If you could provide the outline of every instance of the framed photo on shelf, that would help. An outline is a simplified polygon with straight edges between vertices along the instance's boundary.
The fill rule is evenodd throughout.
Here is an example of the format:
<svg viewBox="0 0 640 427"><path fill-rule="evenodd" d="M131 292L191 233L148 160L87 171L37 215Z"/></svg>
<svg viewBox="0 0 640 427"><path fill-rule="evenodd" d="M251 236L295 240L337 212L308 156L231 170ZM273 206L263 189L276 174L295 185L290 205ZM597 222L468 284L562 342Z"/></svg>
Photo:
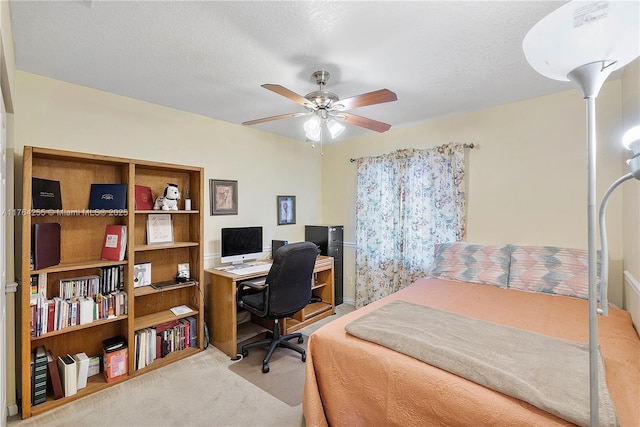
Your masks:
<svg viewBox="0 0 640 427"><path fill-rule="evenodd" d="M142 287L151 285L151 262L146 263L134 264L134 288Z"/></svg>
<svg viewBox="0 0 640 427"><path fill-rule="evenodd" d="M171 214L148 214L147 221L147 244L153 244L174 243Z"/></svg>
<svg viewBox="0 0 640 427"><path fill-rule="evenodd" d="M210 189L211 211L211 215L238 215L238 185L237 181L229 180L210 179Z"/></svg>
<svg viewBox="0 0 640 427"><path fill-rule="evenodd" d="M277 196L277 211L278 225L296 224L296 196Z"/></svg>

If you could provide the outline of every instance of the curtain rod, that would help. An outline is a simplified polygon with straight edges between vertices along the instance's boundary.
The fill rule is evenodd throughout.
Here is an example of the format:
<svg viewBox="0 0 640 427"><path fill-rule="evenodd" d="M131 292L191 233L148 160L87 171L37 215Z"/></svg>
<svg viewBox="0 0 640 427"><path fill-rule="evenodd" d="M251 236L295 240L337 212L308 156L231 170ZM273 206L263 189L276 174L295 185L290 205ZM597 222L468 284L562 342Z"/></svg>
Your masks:
<svg viewBox="0 0 640 427"><path fill-rule="evenodd" d="M471 144L463 144L463 148L473 149L475 147L474 143L469 143ZM356 161L358 159L351 158L348 160L352 163Z"/></svg>

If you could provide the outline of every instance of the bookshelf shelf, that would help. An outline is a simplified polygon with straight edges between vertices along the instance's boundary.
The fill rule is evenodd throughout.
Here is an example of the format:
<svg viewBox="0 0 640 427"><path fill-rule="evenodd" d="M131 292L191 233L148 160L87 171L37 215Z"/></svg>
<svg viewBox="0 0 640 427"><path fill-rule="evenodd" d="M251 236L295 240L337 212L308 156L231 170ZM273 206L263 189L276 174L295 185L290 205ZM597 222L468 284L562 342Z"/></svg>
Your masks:
<svg viewBox="0 0 640 427"><path fill-rule="evenodd" d="M97 320L87 324L70 326L59 330L48 332L40 336L30 338L32 343L39 342L43 341L56 336L75 332L79 330L91 328L103 325L108 323L122 321L128 318L126 314L115 317Z"/></svg>
<svg viewBox="0 0 640 427"><path fill-rule="evenodd" d="M145 286L134 289L134 293L135 297L141 297L147 295L156 294L164 292L167 289L156 289L151 286ZM200 285L196 282L187 283L173 286L170 289L186 288L187 287L199 286Z"/></svg>
<svg viewBox="0 0 640 427"><path fill-rule="evenodd" d="M136 209L135 214L156 214L160 213L177 214L181 215L186 214L200 214L200 210L188 210L190 211L182 210L173 211L153 210L137 210Z"/></svg>
<svg viewBox="0 0 640 427"><path fill-rule="evenodd" d="M107 383L101 373L87 378L87 385L85 388L78 390L75 395L68 397L64 397L56 400L50 395L47 396L47 401L42 404L31 406L31 416L39 415L55 408L79 399L112 386L118 383L126 380L130 378L128 375L108 383Z"/></svg>
<svg viewBox="0 0 640 427"><path fill-rule="evenodd" d="M204 302L199 283L203 281L204 189L204 171L201 167L180 165L27 146L23 153L22 207L19 211L22 237L21 250L19 313L20 343L17 363L20 367L20 412L22 419L44 413L50 410L196 353L204 349ZM127 296L127 314L51 331L37 337L31 337L31 276L45 277L44 296L48 301L59 296L59 281L80 276L96 275L100 277L103 268L117 266L124 279L120 281ZM50 391L46 402L31 406L31 355L37 346L43 346L56 357L84 352L88 357L103 356L103 340L118 336L125 337L128 349L127 374L108 383L102 373L88 378L87 386L72 396L54 399ZM149 367L135 372L135 331L170 321L193 316L197 333L196 346L176 351L154 361ZM33 224L60 223L60 264L36 270L29 269ZM150 187L154 196L161 194L168 182L177 184L182 193L188 188L193 210L184 211L184 200L179 200L179 211L150 210L135 210L135 185ZM127 189L126 208L121 210L88 210L91 183L106 184L125 184ZM195 282L161 290L134 288L134 264L151 263L152 281L156 283L173 279L178 271L178 264L189 264L190 275ZM31 210L32 178L59 181L63 210ZM127 229L125 256L123 261L101 260L105 230L107 225L124 225ZM159 213L171 214L174 243L147 245L147 215ZM193 310L183 315L175 316L169 308L187 305Z"/></svg>
<svg viewBox="0 0 640 427"><path fill-rule="evenodd" d="M196 316L199 312L192 308L191 312L180 315L176 315L169 310L165 310L160 312L156 312L152 314L136 318L134 326L134 330L139 330L156 325L168 322L173 320L177 320L188 317L192 316Z"/></svg>
<svg viewBox="0 0 640 427"><path fill-rule="evenodd" d="M175 243L161 244L152 244L136 245L134 249L137 252L157 250L162 250L176 248L181 248L198 246L200 244L197 242L173 242Z"/></svg>
<svg viewBox="0 0 640 427"><path fill-rule="evenodd" d="M128 262L125 261L94 260L96 261L89 261L70 263L61 263L55 266L49 267L42 269L34 270L30 270L32 275L42 273L50 273L71 271L112 266L115 265L123 265Z"/></svg>
<svg viewBox="0 0 640 427"><path fill-rule="evenodd" d="M128 210L117 210L117 212L110 210L105 210L73 209L34 209L24 212L28 212L33 217L45 216L64 217L102 217L117 214L117 216L128 216Z"/></svg>
<svg viewBox="0 0 640 427"><path fill-rule="evenodd" d="M327 283L326 283L322 282L324 283L320 283L314 284L312 286L312 290L320 289L321 288L327 285Z"/></svg>
<svg viewBox="0 0 640 427"><path fill-rule="evenodd" d="M131 376L137 376L151 371L168 365L177 361L185 358L195 354L201 350L192 347L182 350L175 351L169 354L163 358L159 358L153 361L153 363L137 370L132 373Z"/></svg>

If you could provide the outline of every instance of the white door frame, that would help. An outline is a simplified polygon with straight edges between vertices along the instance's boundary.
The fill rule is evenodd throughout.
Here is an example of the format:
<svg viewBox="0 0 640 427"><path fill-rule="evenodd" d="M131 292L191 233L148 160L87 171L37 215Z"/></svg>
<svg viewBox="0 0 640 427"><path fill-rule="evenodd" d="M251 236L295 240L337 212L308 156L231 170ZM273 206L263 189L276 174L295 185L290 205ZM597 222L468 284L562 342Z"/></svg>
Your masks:
<svg viewBox="0 0 640 427"><path fill-rule="evenodd" d="M7 281L6 274L6 222L9 217L6 213L6 194L7 172L6 160L7 156L6 129L6 116L1 87L0 90L0 130L0 225L0 266L1 270L0 283L0 330L1 334L0 343L0 425L5 426L7 417L6 370L6 329L7 325L6 318L6 285Z"/></svg>

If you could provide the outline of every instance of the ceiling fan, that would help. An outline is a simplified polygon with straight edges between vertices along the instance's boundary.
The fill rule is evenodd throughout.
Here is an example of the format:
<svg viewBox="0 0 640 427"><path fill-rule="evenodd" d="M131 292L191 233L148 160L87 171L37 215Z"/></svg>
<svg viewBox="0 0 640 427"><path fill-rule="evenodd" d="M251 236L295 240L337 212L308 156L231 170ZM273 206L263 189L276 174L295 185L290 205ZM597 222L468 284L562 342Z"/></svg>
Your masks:
<svg viewBox="0 0 640 427"><path fill-rule="evenodd" d="M337 137L345 128L337 122L341 122L361 127L378 132L384 132L390 129L391 125L344 111L355 108L398 100L396 94L388 89L383 89L355 96L341 100L336 94L323 89L329 79L330 75L328 71L315 71L312 76L316 79L319 89L302 96L280 85L274 84L264 84L260 86L286 97L307 109L307 112L291 113L257 119L243 122L242 125L252 125L282 119L311 115L312 116L304 125L307 138L313 141L321 140L322 130L325 126L333 138Z"/></svg>

